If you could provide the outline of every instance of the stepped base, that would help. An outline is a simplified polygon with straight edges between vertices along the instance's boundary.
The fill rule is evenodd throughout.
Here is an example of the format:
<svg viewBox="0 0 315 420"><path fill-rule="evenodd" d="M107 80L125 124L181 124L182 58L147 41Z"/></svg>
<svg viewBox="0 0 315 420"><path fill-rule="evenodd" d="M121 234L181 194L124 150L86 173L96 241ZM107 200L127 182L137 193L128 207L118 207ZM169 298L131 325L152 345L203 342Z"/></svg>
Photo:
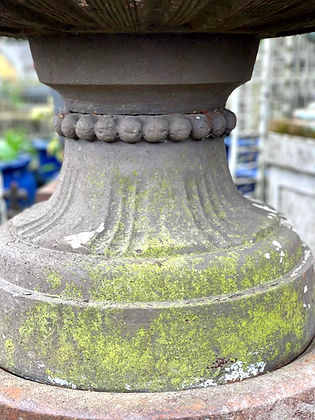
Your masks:
<svg viewBox="0 0 315 420"><path fill-rule="evenodd" d="M47 420L51 419L66 420L74 419L78 420L153 419L208 419L225 420L235 418L244 420L248 419L265 420L283 418L310 420L314 418L315 404L315 340L300 357L290 364L271 373L241 382L216 387L176 392L154 393L103 393L72 390L40 384L17 377L0 369L0 416L1 420L21 419L26 420Z"/></svg>

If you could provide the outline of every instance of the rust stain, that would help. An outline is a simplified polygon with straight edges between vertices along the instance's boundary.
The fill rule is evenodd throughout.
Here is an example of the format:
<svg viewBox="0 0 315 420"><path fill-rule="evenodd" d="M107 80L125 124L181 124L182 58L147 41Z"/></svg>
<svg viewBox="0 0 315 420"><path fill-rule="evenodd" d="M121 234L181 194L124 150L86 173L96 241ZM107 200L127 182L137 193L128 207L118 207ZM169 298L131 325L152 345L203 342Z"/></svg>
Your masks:
<svg viewBox="0 0 315 420"><path fill-rule="evenodd" d="M182 418L179 416L182 416L184 412L186 417L188 414L189 416L194 414L195 413L199 413L205 409L204 405L196 403L197 404L185 405L181 405L180 400L178 403L178 407L171 409L166 409L151 416L150 415L150 420L168 420L174 418Z"/></svg>
<svg viewBox="0 0 315 420"><path fill-rule="evenodd" d="M22 389L20 388L12 387L6 388L0 387L0 395L4 395L9 398L15 400L19 400L21 399Z"/></svg>

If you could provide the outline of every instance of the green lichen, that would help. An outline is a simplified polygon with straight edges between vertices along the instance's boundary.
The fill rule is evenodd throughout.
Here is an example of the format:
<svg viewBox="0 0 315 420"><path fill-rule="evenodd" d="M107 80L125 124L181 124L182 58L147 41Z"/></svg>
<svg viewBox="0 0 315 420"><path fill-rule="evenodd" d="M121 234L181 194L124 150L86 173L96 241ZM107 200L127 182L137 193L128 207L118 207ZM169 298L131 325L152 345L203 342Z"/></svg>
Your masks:
<svg viewBox="0 0 315 420"><path fill-rule="evenodd" d="M8 367L10 367L14 366L14 344L12 339L6 339L5 342L5 356Z"/></svg>
<svg viewBox="0 0 315 420"><path fill-rule="evenodd" d="M222 293L233 292L237 290L237 258L230 254L230 260L223 257L217 257L214 264L204 269L205 261L201 256L189 262L185 256L135 263L130 261L108 269L107 263L101 263L97 266L89 269L89 278L92 283L91 294L93 300L141 302L167 300L179 300L197 297L204 297Z"/></svg>
<svg viewBox="0 0 315 420"><path fill-rule="evenodd" d="M187 246L185 243L181 243L171 238L169 234L163 235L160 234L158 237L146 237L140 253L135 253L135 257L152 257L157 258L166 257L170 257L174 255L180 255L183 249Z"/></svg>
<svg viewBox="0 0 315 420"><path fill-rule="evenodd" d="M51 350L48 345L48 343L52 343L55 333L54 329L58 323L59 316L58 315L58 311L52 310L52 306L44 304L35 305L32 311L32 315L19 329L20 334L26 342L30 342L34 336L34 331L36 331L36 335L43 341L38 342L35 340L36 345L40 346L40 353L42 357L46 357ZM33 321L36 323L33 326L29 323Z"/></svg>
<svg viewBox="0 0 315 420"><path fill-rule="evenodd" d="M241 279L241 288L245 289L271 281L276 280L294 268L301 259L303 250L301 246L299 246L296 251L296 252L289 256L288 252L280 250L280 252L274 249L263 250L259 250L254 257L249 255L245 259L245 263L239 266L239 272ZM270 256L267 260L266 254ZM283 256L279 256L283 251Z"/></svg>
<svg viewBox="0 0 315 420"><path fill-rule="evenodd" d="M275 281L291 270L297 264L301 257L301 246L290 258L285 250L280 258L278 250L271 246L267 248L269 257L267 260L265 250L258 250L242 260L238 252L229 252L224 255L212 256L211 260L207 255L200 255L195 257L187 256L141 259L126 259L112 264L106 260L95 266L84 265L88 275L87 281L91 283L90 295L93 300L102 301L130 302L169 301L206 297L224 294L230 294ZM278 264L281 258L282 263Z"/></svg>
<svg viewBox="0 0 315 420"><path fill-rule="evenodd" d="M173 390L196 386L210 378L218 384L224 383L226 372L225 368L237 360L242 362L245 370L251 364L266 362L273 366L297 354L304 339L305 327L309 314L303 307L303 297L297 293L292 285L283 285L264 294L251 295L245 298L208 307L169 307L163 310L146 311L146 319L138 318L137 311L109 308L103 312L94 307L79 310L69 306L58 307L43 303L37 305L29 311L21 328L18 345L22 345L23 349L36 352L36 360L44 360L48 376L64 379L79 387L112 390L145 390L154 391ZM225 361L222 366L217 366L218 357Z"/></svg>
<svg viewBox="0 0 315 420"><path fill-rule="evenodd" d="M108 212L106 216L106 231L101 235L86 245L93 254L102 255L106 258L117 256L124 257L144 256L157 258L195 252L215 252L224 248L252 245L251 240L260 241L279 228L279 217L272 221L263 215L249 203L245 205L240 200L235 207L227 200L229 193L233 193L231 189L217 188L213 180L209 175L204 173L205 168L200 166L200 177L193 176L183 179L183 173L174 168L169 170L167 174L162 171L153 170L150 174L141 171L140 164L139 169L132 171L128 174L121 172L118 168L112 169L112 177L102 179L107 183L102 186L110 192ZM258 218L249 217L245 224L239 224L239 214L250 209L249 215L256 210ZM89 182L94 186L94 174ZM97 185L96 198L101 193Z"/></svg>
<svg viewBox="0 0 315 420"><path fill-rule="evenodd" d="M47 275L46 280L49 283L53 289L56 289L60 287L62 283L61 276L56 272L51 272Z"/></svg>
<svg viewBox="0 0 315 420"><path fill-rule="evenodd" d="M61 290L60 296L67 299L71 299L75 300L82 299L83 295L83 293L79 286L76 285L74 281L67 283L62 291Z"/></svg>

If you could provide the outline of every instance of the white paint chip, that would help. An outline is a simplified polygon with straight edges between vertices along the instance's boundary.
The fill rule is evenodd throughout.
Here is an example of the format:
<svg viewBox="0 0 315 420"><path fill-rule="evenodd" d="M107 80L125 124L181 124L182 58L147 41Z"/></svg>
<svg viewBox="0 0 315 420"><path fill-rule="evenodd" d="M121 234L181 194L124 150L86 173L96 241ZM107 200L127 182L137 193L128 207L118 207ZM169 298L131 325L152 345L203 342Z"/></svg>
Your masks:
<svg viewBox="0 0 315 420"><path fill-rule="evenodd" d="M49 376L48 375L48 379L54 384L56 384L62 386L71 386L71 385L68 381L61 379L57 377L53 378Z"/></svg>
<svg viewBox="0 0 315 420"><path fill-rule="evenodd" d="M98 228L96 230L97 233L101 233L103 230L104 232L105 226L103 221Z"/></svg>
<svg viewBox="0 0 315 420"><path fill-rule="evenodd" d="M197 385L199 386L196 387L200 388L212 386L217 386L217 385L213 379L208 379L203 382Z"/></svg>
<svg viewBox="0 0 315 420"><path fill-rule="evenodd" d="M226 373L224 377L224 382L241 380L247 378L258 375L259 373L263 373L264 369L265 369L266 363L261 361L255 364L250 364L244 369L243 365L244 366L243 362L239 361L233 364L229 367L225 368Z"/></svg>
<svg viewBox="0 0 315 420"><path fill-rule="evenodd" d="M95 232L94 231L92 232L83 232L65 237L65 241L74 249L78 249L79 248L84 244L88 242L94 236Z"/></svg>
<svg viewBox="0 0 315 420"><path fill-rule="evenodd" d="M76 234L67 236L64 238L66 243L70 244L70 245L73 249L77 249L81 247L88 242L94 237L95 237L97 233L101 233L105 228L104 223L103 221L98 228L94 231L87 232L83 232Z"/></svg>
<svg viewBox="0 0 315 420"><path fill-rule="evenodd" d="M308 249L307 248L304 252L304 257L300 265L297 267L295 269L291 274L291 278L295 277L306 263L309 258L311 254L310 250Z"/></svg>
<svg viewBox="0 0 315 420"><path fill-rule="evenodd" d="M264 210L272 214L277 215L278 213L273 209L268 206L263 204L259 204L256 202L252 202L252 205L256 207Z"/></svg>
<svg viewBox="0 0 315 420"><path fill-rule="evenodd" d="M274 240L273 242L272 240L272 243L275 247L280 248L282 248L282 246L278 241Z"/></svg>

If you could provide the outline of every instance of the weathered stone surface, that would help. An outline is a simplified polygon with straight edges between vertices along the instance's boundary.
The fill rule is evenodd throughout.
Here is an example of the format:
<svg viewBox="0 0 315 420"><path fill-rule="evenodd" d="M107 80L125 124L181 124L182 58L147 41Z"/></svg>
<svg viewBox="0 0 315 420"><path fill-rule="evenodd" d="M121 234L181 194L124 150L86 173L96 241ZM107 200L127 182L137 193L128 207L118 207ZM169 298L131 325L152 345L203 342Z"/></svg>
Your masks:
<svg viewBox="0 0 315 420"><path fill-rule="evenodd" d="M40 81L52 87L62 94L65 102L65 110L71 113L126 116L121 122L122 126L120 130L124 134L124 128L130 116L134 115L133 124L137 125L134 140L138 141L142 128L142 122L137 116L148 117L148 121L152 121L154 116L163 116L175 113L170 119L170 131L176 133L176 114L199 114L215 110L223 112L227 98L234 88L250 79L259 41L254 36L197 34L193 36L188 34L116 35L101 34L73 35L63 35L32 38L29 43L36 63L36 68ZM69 114L65 116L61 132L65 125L68 130L68 118L71 126L78 123L79 116ZM219 114L214 120L218 125L220 136L225 127L226 114L222 118ZM189 136L188 120L186 124L186 130L180 136L181 140ZM70 129L69 137L73 137Z"/></svg>
<svg viewBox="0 0 315 420"><path fill-rule="evenodd" d="M304 350L314 335L314 280L311 254L285 220L270 207L244 199L236 190L228 171L223 137L209 138L207 131L211 124L212 135L224 135L228 124L235 124L225 107L227 96L235 87L250 78L258 41L253 37L202 36L91 36L69 36L32 39L32 50L41 80L60 90L66 97L67 115L55 124L57 131L75 138L66 142L65 159L58 188L49 202L38 204L0 228L0 365L9 371L30 379L62 386L107 391L166 391L206 387L244 379L276 369L292 360ZM106 142L113 128L113 120L103 117L112 106L108 115L120 116L114 125L121 141ZM193 125L190 118L194 111L205 116L209 124ZM159 124L146 127L143 115ZM169 127L160 124L169 112ZM166 141L154 142L167 131ZM198 142L191 139L195 132Z"/></svg>
<svg viewBox="0 0 315 420"><path fill-rule="evenodd" d="M200 140L209 137L219 137L224 134L228 136L236 124L236 117L231 111L224 109L225 110L212 112L208 111L204 114L197 113L193 114L178 115L174 114L153 116L109 115L65 113L60 113L54 117L53 125L59 135L72 139L81 139L89 141L94 141L98 140L110 143L119 140L129 143L136 143L142 141L146 141L150 143L156 143L169 140L174 141L183 141L187 139L191 139Z"/></svg>
<svg viewBox="0 0 315 420"><path fill-rule="evenodd" d="M0 230L1 280L1 301L0 364L12 372L41 381L80 388L122 391L163 391L208 386L246 378L269 371L293 359L305 348L314 335L313 278L312 259L308 250L302 247L297 236L274 210L261 204L245 200L236 190L229 177L223 138L152 144L143 142L136 145L119 142L114 144L67 141L63 171L57 191L52 200L27 210Z"/></svg>
<svg viewBox="0 0 315 420"><path fill-rule="evenodd" d="M315 412L315 354L314 344L306 353L290 364L271 373L241 382L222 386L176 392L148 393L105 393L78 391L43 385L19 378L0 369L0 410L1 420L10 420L18 418L25 420L50 420L58 418L58 420L131 420L135 419L144 420L161 419L236 420L313 420Z"/></svg>

